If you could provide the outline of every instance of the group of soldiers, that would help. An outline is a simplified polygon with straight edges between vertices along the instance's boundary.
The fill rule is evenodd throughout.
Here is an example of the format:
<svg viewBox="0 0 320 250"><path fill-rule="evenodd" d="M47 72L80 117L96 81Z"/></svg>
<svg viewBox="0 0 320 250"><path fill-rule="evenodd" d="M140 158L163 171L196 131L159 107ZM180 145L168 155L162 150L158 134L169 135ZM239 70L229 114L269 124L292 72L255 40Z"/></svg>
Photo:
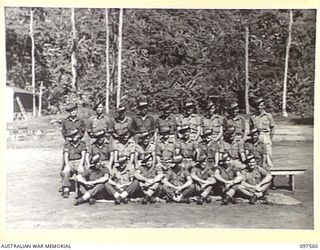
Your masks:
<svg viewBox="0 0 320 250"><path fill-rule="evenodd" d="M262 198L272 183L272 177L269 170L272 165L272 157L271 148L275 125L271 114L266 112L264 100L260 98L255 103L256 113L249 118L249 133L246 135L246 123L244 118L239 115L239 107L237 103L230 104L227 117L219 116L215 101L207 101L204 114L201 118L195 111L195 103L187 100L182 106L183 114L177 116L172 113L172 107L168 102L160 105L161 114L156 118L149 114L149 103L140 101L137 106L138 111L135 118L128 117L125 105L117 108L115 117L111 117L105 114L103 102L97 101L93 108L95 115L89 118L87 123L78 117L78 109L75 103L70 104L67 108L69 115L62 123L62 131L65 141L63 152L63 166L61 170L62 182L61 190L63 198L68 198L74 182L77 190L77 196L73 205L79 205L85 203L94 204L97 199L114 200L115 204L127 203L131 198L141 198L141 204L154 203L160 198L167 202L190 203L191 196L199 205L211 202L210 195L221 195L223 205L237 202L236 197L243 197L249 199L249 204L255 204L257 200ZM86 145L83 139L86 132L90 139L90 145Z"/></svg>

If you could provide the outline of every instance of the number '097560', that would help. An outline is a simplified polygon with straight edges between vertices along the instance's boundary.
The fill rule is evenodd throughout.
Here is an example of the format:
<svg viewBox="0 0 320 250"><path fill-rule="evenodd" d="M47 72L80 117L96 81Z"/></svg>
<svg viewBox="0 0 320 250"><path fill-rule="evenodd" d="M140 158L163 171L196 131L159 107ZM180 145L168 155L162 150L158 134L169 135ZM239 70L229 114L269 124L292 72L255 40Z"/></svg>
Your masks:
<svg viewBox="0 0 320 250"><path fill-rule="evenodd" d="M311 249L318 248L318 244L300 244L300 246L299 244L300 248L305 249Z"/></svg>

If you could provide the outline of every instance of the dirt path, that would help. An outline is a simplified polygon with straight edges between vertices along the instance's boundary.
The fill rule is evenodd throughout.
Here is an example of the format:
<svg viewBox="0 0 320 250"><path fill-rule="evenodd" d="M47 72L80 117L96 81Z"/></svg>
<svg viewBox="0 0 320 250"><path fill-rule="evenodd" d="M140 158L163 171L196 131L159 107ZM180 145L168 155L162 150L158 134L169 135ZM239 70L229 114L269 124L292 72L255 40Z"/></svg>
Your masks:
<svg viewBox="0 0 320 250"><path fill-rule="evenodd" d="M312 160L313 148L312 143L304 142L296 143L290 142L286 143L276 143L274 153L276 164L280 165L287 164L300 166L303 162L308 171L304 174L296 177L297 191L293 193L283 190L276 190L303 202L302 204L293 206L277 205L263 205L259 204L255 206L244 204L231 205L227 207L221 206L219 202L207 205L199 206L195 204L172 204L158 203L154 205L143 206L138 203L116 206L109 203L101 203L91 206L86 204L75 208L72 203L72 197L68 199L63 199L58 192L60 181L58 173L61 160L61 150L45 148L7 149L7 184L6 229L31 228L51 229L56 228L103 228L144 227L182 227L235 228L270 228L313 229L313 164ZM281 185L288 181L284 178L276 179L276 184Z"/></svg>

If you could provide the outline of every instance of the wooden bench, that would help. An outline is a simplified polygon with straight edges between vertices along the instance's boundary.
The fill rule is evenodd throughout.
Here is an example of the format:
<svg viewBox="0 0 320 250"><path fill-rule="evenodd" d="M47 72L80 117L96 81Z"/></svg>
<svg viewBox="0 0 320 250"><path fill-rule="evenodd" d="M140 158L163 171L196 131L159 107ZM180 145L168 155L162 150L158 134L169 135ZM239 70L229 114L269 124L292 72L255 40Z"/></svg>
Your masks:
<svg viewBox="0 0 320 250"><path fill-rule="evenodd" d="M300 168L279 168L275 167L271 169L270 168L270 172L272 176L288 176L289 178L289 184L291 191L294 191L295 189L295 175L300 175L305 173L306 171L306 169Z"/></svg>

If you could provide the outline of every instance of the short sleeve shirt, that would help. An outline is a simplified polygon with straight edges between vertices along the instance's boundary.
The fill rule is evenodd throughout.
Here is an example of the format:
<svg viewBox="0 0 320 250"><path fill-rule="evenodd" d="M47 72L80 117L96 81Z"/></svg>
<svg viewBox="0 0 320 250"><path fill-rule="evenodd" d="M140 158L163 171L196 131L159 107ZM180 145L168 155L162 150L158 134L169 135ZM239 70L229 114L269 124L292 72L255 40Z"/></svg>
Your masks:
<svg viewBox="0 0 320 250"><path fill-rule="evenodd" d="M138 117L135 120L135 128L137 132L143 131L152 132L155 130L155 122L153 117L151 116L146 116L145 118L140 116L136 116Z"/></svg>
<svg viewBox="0 0 320 250"><path fill-rule="evenodd" d="M245 130L245 119L242 117L238 115L235 117L229 117L224 119L223 122L224 129L228 129L230 127L234 127L236 133L244 134Z"/></svg>
<svg viewBox="0 0 320 250"><path fill-rule="evenodd" d="M119 157L123 156L127 156L129 158L131 154L135 153L136 151L136 144L135 142L131 137L127 142L126 144L122 144L121 142L115 141L113 145L113 151L118 151L119 153Z"/></svg>
<svg viewBox="0 0 320 250"><path fill-rule="evenodd" d="M137 169L141 174L144 177L150 179L154 178L159 174L163 172L161 167L157 165L156 164L153 168L152 166L149 170L147 167L141 166Z"/></svg>
<svg viewBox="0 0 320 250"><path fill-rule="evenodd" d="M214 144L208 145L206 142L202 141L197 144L197 148L199 152L199 157L203 157L206 156L209 161L212 161L215 157L215 153L217 149L216 148L216 144Z"/></svg>
<svg viewBox="0 0 320 250"><path fill-rule="evenodd" d="M136 146L136 152L138 155L138 159L140 160L144 159L145 156L151 154L155 153L155 144L153 142L149 142L149 143L146 148L142 145L138 144Z"/></svg>
<svg viewBox="0 0 320 250"><path fill-rule="evenodd" d="M133 123L133 119L131 117L127 116L125 116L123 120L113 119L112 124L113 124L114 132L117 134L125 133L129 132L133 132L134 130Z"/></svg>
<svg viewBox="0 0 320 250"><path fill-rule="evenodd" d="M90 149L90 153L91 155L100 154L100 159L101 161L105 161L110 159L110 154L113 150L111 144L105 142L102 146L96 145L98 144L93 144Z"/></svg>
<svg viewBox="0 0 320 250"><path fill-rule="evenodd" d="M244 181L252 185L256 185L261 182L261 181L265 176L269 174L269 172L265 169L261 167L257 166L251 172L247 170L246 169L241 172L244 177Z"/></svg>
<svg viewBox="0 0 320 250"><path fill-rule="evenodd" d="M223 126L223 120L221 116L216 114L213 115L213 116L209 118L207 117L202 117L201 120L201 128L202 126L203 130L210 129L213 131L213 135L215 136L219 134L221 126Z"/></svg>
<svg viewBox="0 0 320 250"><path fill-rule="evenodd" d="M200 118L197 114L191 114L191 115L187 117L183 116L182 117L178 119L177 125L180 126L189 125L191 130L191 134L196 134L200 125L201 125Z"/></svg>
<svg viewBox="0 0 320 250"><path fill-rule="evenodd" d="M156 147L156 152L157 156L159 156L161 160L171 160L175 154L176 147L175 143L171 140L170 139L165 142L160 140L157 144Z"/></svg>
<svg viewBox="0 0 320 250"><path fill-rule="evenodd" d="M185 169L181 167L180 171L176 172L171 169L168 171L166 177L170 183L174 184L172 185L180 186L187 182L188 178L189 176L190 178L190 173Z"/></svg>
<svg viewBox="0 0 320 250"><path fill-rule="evenodd" d="M208 166L206 167L202 170L200 168L196 167L192 168L191 173L193 173L198 177L204 180L208 180L207 179L214 176L214 173Z"/></svg>
<svg viewBox="0 0 320 250"><path fill-rule="evenodd" d="M266 145L262 142L259 141L255 143L249 142L251 141L247 141L244 143L244 147L245 151L246 151L250 152L248 153L254 155L255 158L259 166L262 166L263 155L265 155L267 154L267 150Z"/></svg>
<svg viewBox="0 0 320 250"><path fill-rule="evenodd" d="M112 123L111 119L107 116L105 115L101 115L103 116L99 117L96 115L91 117L90 116L87 126L88 133L94 133L101 130L108 131L112 128Z"/></svg>
<svg viewBox="0 0 320 250"><path fill-rule="evenodd" d="M241 140L234 139L232 143L229 143L225 141L222 141L217 144L218 151L221 153L228 153L232 159L238 159L240 158L240 154L244 152L244 142Z"/></svg>
<svg viewBox="0 0 320 250"><path fill-rule="evenodd" d="M274 120L271 114L266 112L263 113L259 115L254 115L250 117L250 127L251 129L256 128L261 132L270 132L271 128L273 128L275 125Z"/></svg>
<svg viewBox="0 0 320 250"><path fill-rule="evenodd" d="M134 169L130 167L126 167L123 171L119 171L119 170L115 168L115 169L110 170L109 174L111 179L115 182L119 184L124 184L129 182L132 181L134 174Z"/></svg>
<svg viewBox="0 0 320 250"><path fill-rule="evenodd" d="M197 147L197 143L194 140L190 139L187 141L181 139L179 140L178 140L176 144L176 148L180 150L180 154L184 157L182 158L193 158L194 153Z"/></svg>
<svg viewBox="0 0 320 250"><path fill-rule="evenodd" d="M93 169L90 168L84 171L83 175L85 179L89 181L93 181L101 178L108 174L109 174L109 172L108 168L104 167L101 165L102 166L98 169L93 170Z"/></svg>
<svg viewBox="0 0 320 250"><path fill-rule="evenodd" d="M242 170L237 167L233 165L231 165L227 168L226 169L220 166L219 166L215 169L218 170L222 178L226 180L232 180L238 175L236 174Z"/></svg>
<svg viewBox="0 0 320 250"><path fill-rule="evenodd" d="M176 130L177 122L176 124L176 119L174 115L170 115L166 118L165 118L161 116L160 115L156 121L156 127L159 131L162 127L169 127L171 129L171 133L174 133Z"/></svg>
<svg viewBox="0 0 320 250"><path fill-rule="evenodd" d="M65 139L66 139L67 135L72 131L76 129L78 130L80 138L82 138L84 134L86 128L85 123L82 119L77 118L73 119L71 117L67 117L69 118L64 119L62 123L62 133Z"/></svg>
<svg viewBox="0 0 320 250"><path fill-rule="evenodd" d="M68 160L78 160L82 158L82 151L86 151L87 150L85 142L81 141L80 141L75 145L70 142L65 143L63 151L65 154L67 151L68 155Z"/></svg>

